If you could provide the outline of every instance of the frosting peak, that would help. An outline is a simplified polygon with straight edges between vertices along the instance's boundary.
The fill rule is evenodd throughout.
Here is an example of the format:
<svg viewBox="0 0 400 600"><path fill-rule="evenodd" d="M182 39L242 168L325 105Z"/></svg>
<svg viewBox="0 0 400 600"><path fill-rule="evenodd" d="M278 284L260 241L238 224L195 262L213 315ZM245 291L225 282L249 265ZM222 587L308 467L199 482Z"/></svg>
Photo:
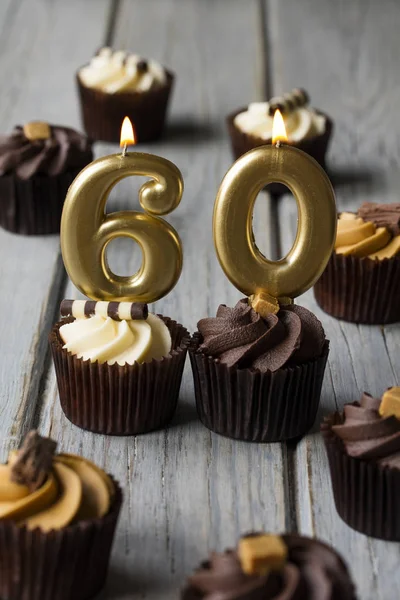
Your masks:
<svg viewBox="0 0 400 600"><path fill-rule="evenodd" d="M325 336L321 323L312 313L303 307L296 305L283 306L277 315L271 314L264 319L249 305L247 299L241 299L233 309L223 305L219 307L215 318L206 318L199 321L198 328L203 338L203 343L200 348L205 353L218 358L229 367L236 366L240 368L252 368L262 371L275 371L287 364L298 364L320 356L325 342Z"/></svg>
<svg viewBox="0 0 400 600"><path fill-rule="evenodd" d="M343 423L332 427L333 432L342 440L348 454L356 458L375 460L384 465L400 467L400 422L395 416L382 417L379 412L381 401L364 392L359 403L344 405Z"/></svg>
<svg viewBox="0 0 400 600"><path fill-rule="evenodd" d="M55 176L68 171L81 169L93 160L91 143L86 136L68 127L50 126L50 137L43 139L30 139L25 135L23 127L17 125L11 134L0 136L0 176L13 172L22 179L27 179L38 174L43 174Z"/></svg>

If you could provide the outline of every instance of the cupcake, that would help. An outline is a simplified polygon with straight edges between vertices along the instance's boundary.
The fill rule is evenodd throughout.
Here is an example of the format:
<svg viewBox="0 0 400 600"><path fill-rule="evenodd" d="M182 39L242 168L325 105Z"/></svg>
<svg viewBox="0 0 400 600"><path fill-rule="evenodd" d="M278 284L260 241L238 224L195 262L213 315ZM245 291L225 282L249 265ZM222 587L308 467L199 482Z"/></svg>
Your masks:
<svg viewBox="0 0 400 600"><path fill-rule="evenodd" d="M20 450L10 455L8 463L0 466L0 597L9 600L24 598L31 600L41 600L48 597L54 600L85 600L91 598L100 591L105 582L113 539L122 501L122 493L117 483L107 474L91 462L78 456L67 454L55 454L56 442L40 436L32 430L27 436Z"/></svg>
<svg viewBox="0 0 400 600"><path fill-rule="evenodd" d="M381 400L364 393L361 397L360 401L345 405L343 413L337 412L325 418L321 428L328 456L336 508L340 516L350 527L366 535L386 540L400 541L400 515L398 509L398 500L400 492L400 387L387 389Z"/></svg>
<svg viewBox="0 0 400 600"><path fill-rule="evenodd" d="M176 409L187 350L190 340L189 332L181 325L169 318L148 313L147 305L138 303L81 301L64 300L61 305L61 314L64 318L53 327L49 339L54 361L62 409L69 420L79 427L97 433L116 435L130 435L144 433L167 426Z"/></svg>
<svg viewBox="0 0 400 600"><path fill-rule="evenodd" d="M234 157L236 159L253 148L272 143L272 127L275 110L279 109L282 113L288 138L288 143L302 150L314 158L325 169L325 158L333 128L332 120L325 114L310 107L308 94L303 89L295 89L281 97L272 98L269 102L258 102L252 103L247 107L243 107L228 116L227 123ZM271 189L274 193L283 193L288 190L280 184L272 184Z"/></svg>
<svg viewBox="0 0 400 600"><path fill-rule="evenodd" d="M93 158L91 143L87 137L70 128L52 125L44 122L29 122L22 127L17 125L11 134L0 136L0 226L12 232L27 235L59 233L61 215L64 201L68 188L76 176Z"/></svg>
<svg viewBox="0 0 400 600"><path fill-rule="evenodd" d="M365 202L356 213L342 213L339 217L335 249L325 271L314 287L315 297L318 303L323 310L334 317L355 323L376 324L386 324L400 321L400 204L378 204Z"/></svg>
<svg viewBox="0 0 400 600"><path fill-rule="evenodd" d="M137 55L103 47L91 61L77 71L77 81L80 98L83 123L87 134L94 139L109 142L119 142L121 124L125 116L128 116L134 125L138 142L147 142L159 139L163 131L169 99L173 84L174 76L156 61L144 59Z"/></svg>
<svg viewBox="0 0 400 600"><path fill-rule="evenodd" d="M317 540L294 534L275 535L259 533L242 537L236 548L220 553L213 552L208 560L202 564L189 578L181 594L181 600L210 600L216 598L220 600L314 600L356 600L355 590L348 570L342 559L333 548Z"/></svg>
<svg viewBox="0 0 400 600"><path fill-rule="evenodd" d="M212 431L228 437L246 441L259 442L281 441L304 435L312 426L317 412L329 347L322 325L312 312L303 307L293 304L281 306L277 314L262 309L254 300L241 299L233 309L220 304L216 317L201 319L198 324L198 332L194 334L189 351L194 378L197 411L203 424Z"/></svg>

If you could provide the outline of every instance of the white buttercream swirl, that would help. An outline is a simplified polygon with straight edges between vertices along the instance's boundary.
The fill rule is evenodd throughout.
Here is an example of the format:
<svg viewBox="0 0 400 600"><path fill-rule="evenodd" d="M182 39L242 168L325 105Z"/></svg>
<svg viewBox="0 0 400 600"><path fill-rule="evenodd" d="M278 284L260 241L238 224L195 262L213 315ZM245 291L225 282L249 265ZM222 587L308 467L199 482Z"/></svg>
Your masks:
<svg viewBox="0 0 400 600"><path fill-rule="evenodd" d="M167 356L171 349L171 338L168 328L160 318L153 314L149 314L147 320L116 321L108 317L93 316L88 318L79 318L60 327L59 332L64 343L63 347L79 358L95 362L121 365L147 362Z"/></svg>
<svg viewBox="0 0 400 600"><path fill-rule="evenodd" d="M294 143L322 134L325 130L326 124L326 118L322 115L318 114L310 107L303 106L283 115L288 141ZM249 105L247 110L238 114L234 120L235 126L243 132L258 137L267 141L272 139L272 132L273 116L269 115L269 102L256 102Z"/></svg>
<svg viewBox="0 0 400 600"><path fill-rule="evenodd" d="M153 60L145 60L147 66L145 70L138 68L138 64L144 61L139 55L132 54L128 54L122 51L117 51L113 52L111 48L102 48L96 56L92 58L91 63L79 70L79 77L83 85L90 88L95 88L107 93L112 94L123 92L145 92L155 87L165 84L167 79L165 69L157 62Z"/></svg>

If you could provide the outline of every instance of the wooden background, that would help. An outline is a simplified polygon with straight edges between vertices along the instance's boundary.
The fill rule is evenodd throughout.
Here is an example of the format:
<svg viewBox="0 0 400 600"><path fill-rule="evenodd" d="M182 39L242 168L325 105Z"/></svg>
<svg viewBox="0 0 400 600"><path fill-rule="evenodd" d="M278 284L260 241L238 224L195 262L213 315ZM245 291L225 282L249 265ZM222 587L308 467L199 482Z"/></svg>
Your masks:
<svg viewBox="0 0 400 600"><path fill-rule="evenodd" d="M166 140L140 148L166 157L180 166L186 183L183 204L169 217L185 243L185 266L179 285L154 308L194 329L199 318L214 314L219 303L234 304L240 295L224 277L213 251L211 231L212 208L219 183L232 161L223 118L237 107L301 85L310 92L313 104L330 114L337 124L329 162L340 208L355 208L364 200L399 201L400 95L399 51L400 5L396 0L245 0L2 0L0 4L0 131L9 132L13 125L34 119L80 127L73 72L105 43L158 59L178 74ZM59 300L75 293L65 276L57 236L30 239L0 231L0 424L2 461L32 426L57 439L61 449L84 454L117 476L125 490L125 501L115 543L108 586L102 597L111 598L175 599L185 577L210 550L233 545L241 533L260 528L271 531L294 530L320 537L337 547L349 563L362 600L392 600L400 597L399 546L357 535L340 520L334 508L325 454L317 428L322 416L358 397L363 390L379 395L390 385L400 384L400 326L372 327L351 325L331 319L317 309L311 291L298 300L320 316L332 345L323 389L321 407L314 430L298 444L253 445L234 442L210 433L196 419L191 372L187 367L176 417L168 430L134 438L112 438L85 433L70 424L62 414L46 338L58 315ZM263 193L257 203L256 236L260 247L269 257L279 257L290 248L296 232L296 207L291 196L274 203ZM112 249L110 263L122 274L132 273L140 258L123 242ZM137 207L135 185L129 179L116 188L112 207ZM115 151L115 147L97 143L97 156Z"/></svg>

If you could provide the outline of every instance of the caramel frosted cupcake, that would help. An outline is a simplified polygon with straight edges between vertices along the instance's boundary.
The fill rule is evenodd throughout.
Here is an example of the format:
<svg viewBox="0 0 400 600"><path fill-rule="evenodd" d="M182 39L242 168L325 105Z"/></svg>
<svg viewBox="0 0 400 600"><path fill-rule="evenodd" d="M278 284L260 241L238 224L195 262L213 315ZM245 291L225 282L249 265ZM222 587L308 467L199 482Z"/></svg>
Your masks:
<svg viewBox="0 0 400 600"><path fill-rule="evenodd" d="M189 578L181 595L181 600L210 600L214 598L221 600L299 600L356 600L355 590L347 567L337 552L327 545L317 540L294 534L277 535L251 534L240 539L237 548L220 553L213 552L208 560L203 563Z"/></svg>
<svg viewBox="0 0 400 600"><path fill-rule="evenodd" d="M361 396L360 402L345 405L343 413L337 412L327 417L321 427L329 460L334 497L337 510L342 519L354 529L370 536L387 540L400 541L400 515L398 509L398 500L400 492L400 387L388 389L380 400L365 393Z"/></svg>
<svg viewBox="0 0 400 600"><path fill-rule="evenodd" d="M0 136L0 226L12 232L27 235L59 233L63 205L68 188L76 176L93 158L91 143L86 136L70 128L48 124L44 122L30 122L23 126L16 126L11 134Z"/></svg>
<svg viewBox="0 0 400 600"><path fill-rule="evenodd" d="M322 325L313 313L303 307L293 304L281 307L277 314L270 313L262 316L252 308L247 299L242 299L233 309L221 304L215 318L206 318L199 321L198 331L193 337L190 349L190 355L194 378L197 411L203 424L213 431L232 438L256 442L280 441L300 436L307 432L313 424L319 403L321 389L329 348Z"/></svg>
<svg viewBox="0 0 400 600"><path fill-rule="evenodd" d="M357 213L342 213L339 217L335 249L325 271L314 287L315 297L318 303L324 311L337 318L357 323L376 324L385 324L400 321L400 204L376 204L367 202L362 205Z"/></svg>
<svg viewBox="0 0 400 600"><path fill-rule="evenodd" d="M173 83L174 76L156 61L144 59L135 54L130 54L123 51L114 51L110 48L102 48L89 64L79 69L77 73L77 79L84 129L93 139L111 142L119 142L121 124L125 116L128 116L134 125L138 142L146 142L158 139L162 133Z"/></svg>
<svg viewBox="0 0 400 600"><path fill-rule="evenodd" d="M65 318L55 325L49 338L54 361L62 409L69 420L79 427L98 433L117 435L130 435L148 432L166 426L172 418L176 409L184 364L190 339L188 331L181 325L169 318L148 313L147 305L124 302L66 301L61 304L61 313Z"/></svg>
<svg viewBox="0 0 400 600"><path fill-rule="evenodd" d="M105 582L113 539L122 501L122 493L117 483L101 469L86 459L70 454L55 454L56 442L42 437L32 430L19 451L10 455L8 463L0 466L0 596L5 599L28 598L32 600L47 598L54 600L85 600L91 598L100 591Z"/></svg>
<svg viewBox="0 0 400 600"><path fill-rule="evenodd" d="M252 103L247 107L243 107L228 116L227 121L234 156L236 159L253 148L272 143L272 128L274 112L277 108L282 112L288 139L288 143L302 150L314 158L324 169L326 154L333 129L333 123L327 115L310 107L308 94L303 89L294 89L293 91L280 97L273 98L267 102L258 102ZM277 193L281 193L285 191L284 185L274 184L270 188Z"/></svg>

